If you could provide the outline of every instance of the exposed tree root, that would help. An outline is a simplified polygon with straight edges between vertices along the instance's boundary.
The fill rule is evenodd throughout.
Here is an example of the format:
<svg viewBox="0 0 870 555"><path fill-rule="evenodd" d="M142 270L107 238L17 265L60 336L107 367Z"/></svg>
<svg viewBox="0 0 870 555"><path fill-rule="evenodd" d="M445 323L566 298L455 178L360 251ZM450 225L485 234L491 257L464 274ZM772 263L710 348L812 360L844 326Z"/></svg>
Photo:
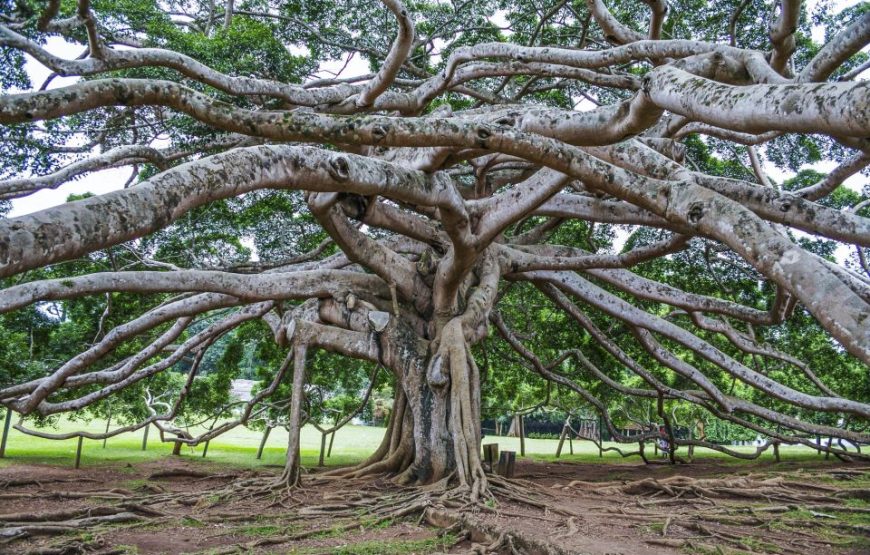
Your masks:
<svg viewBox="0 0 870 555"><path fill-rule="evenodd" d="M74 539L57 543L53 545L34 549L27 551L25 555L79 555L83 554L106 555L120 555L126 552L124 548L104 550L106 542L101 536L97 535L92 541L83 541L79 539Z"/></svg>
<svg viewBox="0 0 870 555"><path fill-rule="evenodd" d="M192 478L213 478L214 476L206 472L198 471L190 469L180 468L156 472L148 476L149 480L173 478L177 477ZM234 477L237 475L224 475L230 477Z"/></svg>
<svg viewBox="0 0 870 555"><path fill-rule="evenodd" d="M471 513L465 512L461 513L434 508L428 508L423 515L425 521L434 526L442 528L460 528L468 532L468 539L478 544L472 548L472 553L505 553L528 555L567 555L569 552L553 544L533 539L514 531L503 530L493 525L483 522Z"/></svg>
<svg viewBox="0 0 870 555"><path fill-rule="evenodd" d="M160 478L180 476L203 479L236 478L212 490L176 493L118 489L87 492L30 492L28 496L49 499L86 499L107 501L111 504L38 513L23 512L0 515L0 545L28 538L86 531L95 532L107 525L134 527L182 516L171 508L213 506L231 498L236 511L246 499L261 510L265 501L287 510L279 512L285 527L280 533L227 547L220 554L291 543L321 534L351 531L362 526L376 526L384 522L416 518L472 541L471 553L528 554L557 554L565 552L559 543L571 543L585 515L593 514L644 527L660 526L660 537L646 540L652 545L699 550L709 545L722 545L748 552L757 547L746 542L746 528L767 530L766 535L797 553L814 553L827 542L805 531L806 521L784 513L806 510L827 527L850 535L869 536L870 527L850 523L839 514L870 514L870 509L845 506L843 498L864 498L869 490L809 482L806 474L773 477L753 475L718 478L693 478L682 476L627 482L575 482L545 490L531 483L489 475L483 497L475 497L469 482L461 483L453 472L433 484L411 487L397 485L394 478L342 478L347 493L332 492L313 504L288 483L285 476L211 474L201 478L196 471L189 473L152 474ZM556 533L545 539L524 536L521 532L492 525L489 515L539 519L557 524ZM578 516L559 503L565 491L592 498L607 497L608 503ZM285 523L312 518L326 520L330 525L298 532ZM45 547L40 553L85 553L89 550L76 543ZM221 520L246 521L251 516L232 513L217 518ZM509 511L516 505L537 509L534 515ZM315 476L310 481L332 481L338 478ZM850 472L850 478L864 474Z"/></svg>
<svg viewBox="0 0 870 555"><path fill-rule="evenodd" d="M26 498L65 499L97 499L101 500L124 499L135 495L133 492L119 488L105 491L89 492L75 492L53 491L36 493L32 492L14 493L8 493L0 494L0 500L6 500Z"/></svg>
<svg viewBox="0 0 870 555"><path fill-rule="evenodd" d="M769 477L747 476L697 479L679 476L622 483L576 482L548 491L527 482L488 475L485 500L473 501L470 485L460 483L453 474L427 486L401 487L386 475L376 479L345 479L348 493L332 492L313 505L294 489L291 497L286 482L273 476L247 476L207 492L157 493L116 490L89 492L51 492L53 499L107 499L112 505L37 513L13 513L0 516L0 542L7 544L28 538L102 529L106 524L134 527L182 516L171 507L214 505L231 498L237 511L241 500L247 499L262 510L264 499L288 510L279 512L283 528L276 534L221 548L217 553L231 553L287 544L325 533L342 533L391 521L417 518L472 542L470 553L525 554L559 554L568 552L560 543L572 544L585 515L594 514L644 527L660 526L660 537L643 540L653 545L698 551L724 545L751 554L758 546L747 541L746 528L766 530L765 535L795 553L814 553L831 540L819 538L805 530L806 522L782 513L807 511L833 529L860 536L870 535L868 527L849 523L837 515L844 513L866 514L870 509L844 506L843 497L865 495L864 488L843 489L783 476ZM530 537L515 529L503 529L488 517L535 518L557 524L556 533L545 539ZM593 497L607 496L610 503L578 516L559 504L564 490ZM70 542L41 548L39 554L91 553L94 547ZM289 522L313 518L325 520L329 525L295 532ZM204 521L247 521L251 515L212 515ZM541 510L529 515L509 510L517 504Z"/></svg>
<svg viewBox="0 0 870 555"><path fill-rule="evenodd" d="M617 494L652 497L664 496L685 501L689 499L702 500L714 505L716 499L737 499L802 503L825 503L830 501L832 495L855 497L859 498L864 494L863 490L844 490L812 483L789 481L782 477L760 479L749 476L729 478L707 478L699 479L686 476L675 476L662 479L649 478L625 484L612 485L590 482L574 481L561 489L566 490L588 490L600 495L610 495ZM667 503L659 499L657 503Z"/></svg>
<svg viewBox="0 0 870 555"><path fill-rule="evenodd" d="M57 521L48 521L35 524L10 522L5 528L0 529L0 545L33 536L44 535L56 535L90 528L95 525L128 522L141 520L141 516L126 511L112 514Z"/></svg>
<svg viewBox="0 0 870 555"><path fill-rule="evenodd" d="M806 519L785 517L783 513L796 512L809 513L827 528L858 536L870 536L870 527L853 524L841 520L838 514L870 513L870 509L846 506L843 500L847 498L861 498L868 493L864 488L843 489L826 484L813 483L788 476L760 477L751 475L722 478L695 478L680 476L658 479L651 478L625 483L576 481L554 488L567 492L594 497L605 496L611 501L623 502L614 507L612 503L593 510L593 514L606 514L610 517L632 521L643 527L661 526L661 537L644 540L649 544L692 551L715 550L715 546L727 546L750 554L758 547L747 536L746 528L766 530L764 540L782 547L777 552L816 554L820 548L838 543L808 532ZM841 546L849 545L849 540L845 538ZM849 476L867 475L860 471Z"/></svg>
<svg viewBox="0 0 870 555"><path fill-rule="evenodd" d="M53 483L69 483L98 482L98 480L76 477L78 478L61 478L37 480L33 479L20 479L0 480L0 490L16 487L20 487L24 486L33 485L40 487L44 484Z"/></svg>

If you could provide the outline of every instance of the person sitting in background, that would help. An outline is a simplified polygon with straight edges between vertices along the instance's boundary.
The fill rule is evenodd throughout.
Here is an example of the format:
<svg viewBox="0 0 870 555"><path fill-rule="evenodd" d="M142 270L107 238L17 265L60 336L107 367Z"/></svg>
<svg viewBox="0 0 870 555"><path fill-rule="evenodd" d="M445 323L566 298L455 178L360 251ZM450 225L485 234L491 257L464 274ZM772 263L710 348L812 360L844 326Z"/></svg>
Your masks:
<svg viewBox="0 0 870 555"><path fill-rule="evenodd" d="M667 432L665 426L660 426L659 431L658 446L662 457L669 457L670 444L668 439Z"/></svg>

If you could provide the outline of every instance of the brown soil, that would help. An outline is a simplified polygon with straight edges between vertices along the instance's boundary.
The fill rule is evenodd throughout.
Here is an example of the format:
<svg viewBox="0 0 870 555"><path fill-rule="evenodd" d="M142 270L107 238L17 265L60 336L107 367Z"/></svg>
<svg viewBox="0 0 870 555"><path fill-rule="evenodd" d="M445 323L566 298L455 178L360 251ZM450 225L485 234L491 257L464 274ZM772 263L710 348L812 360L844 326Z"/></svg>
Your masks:
<svg viewBox="0 0 870 555"><path fill-rule="evenodd" d="M472 533L475 542L492 543L493 553L510 553L510 538L522 538L572 554L766 553L853 554L870 552L870 468L821 461L813 462L744 465L705 461L684 465L538 463L518 460L516 481L532 501L545 503L545 509L505 498L466 514L476 529L506 533L501 545ZM335 479L313 482L311 476L291 495L286 498L233 496L218 501L214 492L243 480L277 473L276 469L241 471L177 457L147 463L95 466L79 469L15 463L0 470L0 553L221 553L228 552L324 554L433 553L465 553L482 546L460 538L458 529L439 539L439 530L421 522L420 514L379 523L358 509L350 519L338 509L345 503L400 491L384 478L364 482ZM35 522L35 516L65 511L63 522L123 508L131 521L89 524L60 533L33 530L28 537L13 538L9 515L27 515L25 525L53 524L49 521ZM324 505L339 512L314 515L304 514Z"/></svg>

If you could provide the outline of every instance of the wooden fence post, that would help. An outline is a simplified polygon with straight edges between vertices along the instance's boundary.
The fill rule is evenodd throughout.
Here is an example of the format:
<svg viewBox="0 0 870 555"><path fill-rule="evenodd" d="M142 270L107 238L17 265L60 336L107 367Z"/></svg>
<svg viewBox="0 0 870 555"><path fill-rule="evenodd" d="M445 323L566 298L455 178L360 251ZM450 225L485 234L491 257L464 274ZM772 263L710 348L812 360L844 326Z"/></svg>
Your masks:
<svg viewBox="0 0 870 555"><path fill-rule="evenodd" d="M513 478L514 474L515 466L516 453L512 451L501 451L497 468L497 474L506 478Z"/></svg>
<svg viewBox="0 0 870 555"><path fill-rule="evenodd" d="M499 460L499 451L497 443L483 445L484 457L484 461L489 467L490 471L495 471Z"/></svg>

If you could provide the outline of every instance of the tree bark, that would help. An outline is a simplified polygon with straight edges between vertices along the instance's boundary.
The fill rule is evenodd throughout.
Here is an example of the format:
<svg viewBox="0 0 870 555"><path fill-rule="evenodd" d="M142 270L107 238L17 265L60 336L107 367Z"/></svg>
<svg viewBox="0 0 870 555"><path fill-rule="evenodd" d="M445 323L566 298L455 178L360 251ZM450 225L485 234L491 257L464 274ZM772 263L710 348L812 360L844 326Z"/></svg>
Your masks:
<svg viewBox="0 0 870 555"><path fill-rule="evenodd" d="M289 420L288 424L289 436L285 466L281 481L289 487L294 487L298 485L300 478L300 442L302 419L302 407L306 365L307 347L304 343L297 342L294 346L294 368Z"/></svg>
<svg viewBox="0 0 870 555"><path fill-rule="evenodd" d="M0 438L0 458L5 458L6 447L9 431L11 425L12 415L13 414L11 408L7 408L3 427L2 438Z"/></svg>

